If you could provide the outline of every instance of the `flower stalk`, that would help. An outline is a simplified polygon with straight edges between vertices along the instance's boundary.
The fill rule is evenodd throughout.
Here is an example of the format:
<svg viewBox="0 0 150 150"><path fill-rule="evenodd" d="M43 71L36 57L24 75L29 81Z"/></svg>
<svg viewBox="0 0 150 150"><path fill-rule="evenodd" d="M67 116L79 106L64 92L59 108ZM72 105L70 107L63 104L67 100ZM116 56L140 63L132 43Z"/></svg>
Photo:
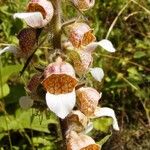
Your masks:
<svg viewBox="0 0 150 150"><path fill-rule="evenodd" d="M54 13L52 21L53 23L54 36L53 39L53 45L54 49L59 49L60 51L61 47L61 25L62 27L61 18L61 0L52 0L52 1L54 8Z"/></svg>
<svg viewBox="0 0 150 150"><path fill-rule="evenodd" d="M62 34L61 30L62 26L61 17L61 0L52 0L52 1L54 8L54 15L52 20L53 22L53 26L54 24L53 29L54 30L53 45L54 51L57 50L55 51L60 50L61 52L61 32ZM60 118L59 120L61 131L62 142L61 147L62 149L66 150L66 141L65 134L67 130L67 123L66 119L62 119Z"/></svg>

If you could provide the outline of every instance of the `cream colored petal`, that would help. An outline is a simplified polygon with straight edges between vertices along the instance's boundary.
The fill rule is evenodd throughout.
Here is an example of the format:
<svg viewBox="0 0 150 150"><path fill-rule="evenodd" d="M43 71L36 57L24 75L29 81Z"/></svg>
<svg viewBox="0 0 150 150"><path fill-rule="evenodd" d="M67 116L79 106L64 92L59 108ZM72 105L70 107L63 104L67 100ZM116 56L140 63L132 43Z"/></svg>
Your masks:
<svg viewBox="0 0 150 150"><path fill-rule="evenodd" d="M20 18L18 19L23 19L27 24L28 25L31 27L36 28L41 28L43 25L43 17L41 13L39 12L30 12L28 13L15 13L13 17L15 18L13 19Z"/></svg>
<svg viewBox="0 0 150 150"><path fill-rule="evenodd" d="M90 72L94 79L100 82L102 81L100 80L102 80L104 76L104 72L102 68L96 67L94 68L90 68Z"/></svg>
<svg viewBox="0 0 150 150"><path fill-rule="evenodd" d="M21 108L26 109L27 109L31 108L33 104L33 99L32 101L31 97L27 96L22 96L19 100L19 104Z"/></svg>
<svg viewBox="0 0 150 150"><path fill-rule="evenodd" d="M93 52L98 46L102 47L104 49L109 52L115 52L116 51L114 47L110 41L106 39L104 39L98 42L93 42L87 45L85 51L89 52Z"/></svg>
<svg viewBox="0 0 150 150"><path fill-rule="evenodd" d="M94 115L95 113L95 118L102 117L106 117L104 116L111 117L113 120L113 127L115 130L119 130L119 128L115 113L113 109L106 107L101 107L103 108L98 107L95 112Z"/></svg>
<svg viewBox="0 0 150 150"><path fill-rule="evenodd" d="M0 55L4 53L5 52L9 52L7 51L14 53L15 54L16 53L18 48L14 45L10 45L4 48L5 49L0 50Z"/></svg>
<svg viewBox="0 0 150 150"><path fill-rule="evenodd" d="M51 111L52 111L59 117L63 119L70 113L75 105L76 99L75 90L73 90L73 92L65 94L61 94L57 95L51 94L47 92L46 95L46 101L47 105Z"/></svg>
<svg viewBox="0 0 150 150"><path fill-rule="evenodd" d="M105 39L104 39L98 42L99 47L100 46L106 50L106 51L111 52L115 52L116 51L112 44L109 40Z"/></svg>
<svg viewBox="0 0 150 150"><path fill-rule="evenodd" d="M79 134L73 131L72 131L70 132L69 132L66 138L67 140L67 150L100 150L100 146L96 144L94 140L89 136L86 135L82 133L79 133Z"/></svg>

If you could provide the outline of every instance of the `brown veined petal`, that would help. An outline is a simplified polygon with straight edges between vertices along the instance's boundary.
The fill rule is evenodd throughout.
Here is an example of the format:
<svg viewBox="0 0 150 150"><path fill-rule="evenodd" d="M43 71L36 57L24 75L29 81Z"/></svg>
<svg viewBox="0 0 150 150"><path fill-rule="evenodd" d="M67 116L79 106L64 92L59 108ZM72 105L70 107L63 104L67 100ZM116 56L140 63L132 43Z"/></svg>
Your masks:
<svg viewBox="0 0 150 150"><path fill-rule="evenodd" d="M86 87L86 88L83 87L81 88L76 91L77 97L77 105L80 111L84 113L86 116L90 116L94 115L94 113L97 107L99 99L101 98L101 94L98 93L95 89L90 87Z"/></svg>
<svg viewBox="0 0 150 150"><path fill-rule="evenodd" d="M26 89L30 92L33 92L31 93L36 92L37 88L41 83L42 78L41 80L42 75L40 73L36 73L38 74L33 75L28 84L27 85Z"/></svg>
<svg viewBox="0 0 150 150"><path fill-rule="evenodd" d="M33 50L35 43L36 45L36 43L38 39L39 34L38 33L38 29L30 28L26 28L22 29L19 33L17 37L19 40L19 44L20 50L17 51L17 56L23 57L27 57L31 55L34 49Z"/></svg>
<svg viewBox="0 0 150 150"><path fill-rule="evenodd" d="M74 78L66 74L53 74L51 75L45 79L44 79L42 83L45 88L49 93L57 95L60 94L64 94L72 92L75 87L77 84L77 79Z"/></svg>
<svg viewBox="0 0 150 150"><path fill-rule="evenodd" d="M29 12L40 12L42 14L43 18L42 24L41 28L42 27L48 24L52 18L53 16L54 10L52 5L50 1L44 0L32 0L28 3L27 10Z"/></svg>
<svg viewBox="0 0 150 150"><path fill-rule="evenodd" d="M94 6L95 2L95 0L72 0L72 1L76 7L82 11L85 11L89 9Z"/></svg>
<svg viewBox="0 0 150 150"><path fill-rule="evenodd" d="M45 88L49 93L54 94L65 94L73 91L73 90L77 84L78 81L77 80L75 76L75 72L73 68L69 63L62 61L62 60L59 56L56 60L56 62L49 64L44 71L44 76L45 78L42 83Z"/></svg>
<svg viewBox="0 0 150 150"><path fill-rule="evenodd" d="M93 139L89 136L85 135L81 133L79 133L79 134L73 131L69 132L66 138L67 140L67 150L100 150L99 144L98 146Z"/></svg>
<svg viewBox="0 0 150 150"><path fill-rule="evenodd" d="M88 145L88 146L81 149L82 150L100 150L100 146L96 144L90 144L92 145Z"/></svg>
<svg viewBox="0 0 150 150"><path fill-rule="evenodd" d="M69 127L67 127L71 130L73 130L77 132L80 132L84 130L88 124L88 119L81 111L77 110L73 111L69 114L67 118L68 124Z"/></svg>
<svg viewBox="0 0 150 150"><path fill-rule="evenodd" d="M74 68L76 72L79 76L83 75L88 72L89 68L93 61L92 55L91 54L84 51L74 51L71 55L70 53L70 58L72 59L74 66Z"/></svg>
<svg viewBox="0 0 150 150"><path fill-rule="evenodd" d="M82 47L80 46L85 46L92 42L96 40L95 36L92 34L92 30L87 24L83 23L74 23L73 25L69 26L69 39L73 46L77 48Z"/></svg>

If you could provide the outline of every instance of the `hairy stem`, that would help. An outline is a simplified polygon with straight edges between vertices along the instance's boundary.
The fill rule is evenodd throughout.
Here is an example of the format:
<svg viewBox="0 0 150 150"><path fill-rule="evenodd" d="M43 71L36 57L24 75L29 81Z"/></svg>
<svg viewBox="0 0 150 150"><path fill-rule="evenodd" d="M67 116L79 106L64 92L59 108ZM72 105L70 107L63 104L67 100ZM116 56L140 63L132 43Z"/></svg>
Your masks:
<svg viewBox="0 0 150 150"><path fill-rule="evenodd" d="M61 49L61 0L52 0L53 5L55 10L54 13L53 20L52 21L54 25L53 28L54 31L53 44L54 49Z"/></svg>
<svg viewBox="0 0 150 150"><path fill-rule="evenodd" d="M61 31L62 27L61 16L61 0L52 0L52 1L54 8L55 11L54 12L53 20L52 20L54 25L53 28L54 32L53 43L54 50L61 50L61 36L62 32ZM67 123L65 119L63 120L64 119L59 119L61 131L62 136L63 140L62 138L61 150L62 149L66 150L66 144L65 133L67 129ZM62 54L62 51L61 52Z"/></svg>

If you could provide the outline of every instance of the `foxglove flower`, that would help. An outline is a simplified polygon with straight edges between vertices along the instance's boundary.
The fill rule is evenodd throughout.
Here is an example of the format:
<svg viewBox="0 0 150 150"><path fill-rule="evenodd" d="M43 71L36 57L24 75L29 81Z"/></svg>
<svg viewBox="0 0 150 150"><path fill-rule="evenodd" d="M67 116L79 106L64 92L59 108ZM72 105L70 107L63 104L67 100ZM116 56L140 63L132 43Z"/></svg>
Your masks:
<svg viewBox="0 0 150 150"><path fill-rule="evenodd" d="M77 133L74 131L72 131L68 133L66 137L67 141L67 150L100 150L100 146L97 144L95 142L91 137L81 133Z"/></svg>
<svg viewBox="0 0 150 150"><path fill-rule="evenodd" d="M79 10L84 11L88 10L89 9L94 6L95 2L95 0L72 0L73 3Z"/></svg>
<svg viewBox="0 0 150 150"><path fill-rule="evenodd" d="M73 46L77 48L82 47L80 46L85 46L92 42L96 40L95 36L92 34L92 30L87 24L83 23L75 23L69 27L69 39Z"/></svg>
<svg viewBox="0 0 150 150"><path fill-rule="evenodd" d="M42 83L46 90L47 91L46 96L46 100L47 104L51 111L53 111L58 116L61 118L65 118L71 111L73 108L75 104L76 99L75 92L75 86L76 86L78 81L77 80L75 76L75 72L73 68L70 64L65 62L59 57L60 58L57 58L56 62L49 64L46 68L44 72L45 79L42 82Z"/></svg>
<svg viewBox="0 0 150 150"><path fill-rule="evenodd" d="M39 29L29 28L25 28L23 29L22 29L19 33L17 37L19 40L19 50L17 52L17 56L20 57L24 57L26 58L30 56L34 50L34 46L38 40L39 34L40 33Z"/></svg>
<svg viewBox="0 0 150 150"><path fill-rule="evenodd" d="M103 107L102 108L98 107L98 102L101 97L102 94L100 92L100 94L94 89L89 87L85 88L81 87L83 88L78 89L76 93L77 93L77 103L78 109L82 112L87 116L90 118L95 118L104 117L108 116L106 117L111 117L113 120L113 127L115 130L119 130L119 128L117 120L114 112L111 108Z"/></svg>
<svg viewBox="0 0 150 150"><path fill-rule="evenodd" d="M14 18L19 18L24 20L27 24L28 25L31 27L36 28L41 28L47 25L51 20L53 16L54 10L52 5L50 1L46 0L31 0L28 4L27 8L27 12L25 13L18 13L14 14Z"/></svg>
<svg viewBox="0 0 150 150"><path fill-rule="evenodd" d="M77 110L73 111L67 116L67 118L68 126L69 130L74 130L72 131L80 132L86 129L86 128L88 124L88 120L87 116L84 115L81 111Z"/></svg>
<svg viewBox="0 0 150 150"><path fill-rule="evenodd" d="M86 87L86 88L83 87L81 88L76 91L77 97L77 105L80 111L84 113L87 116L93 116L98 104L99 99L101 98L101 94L95 90L96 89L90 87Z"/></svg>
<svg viewBox="0 0 150 150"><path fill-rule="evenodd" d="M74 68L76 72L79 76L84 75L89 69L89 68L93 61L92 55L90 53L83 51L72 51L70 54L70 58L72 59L74 66Z"/></svg>

